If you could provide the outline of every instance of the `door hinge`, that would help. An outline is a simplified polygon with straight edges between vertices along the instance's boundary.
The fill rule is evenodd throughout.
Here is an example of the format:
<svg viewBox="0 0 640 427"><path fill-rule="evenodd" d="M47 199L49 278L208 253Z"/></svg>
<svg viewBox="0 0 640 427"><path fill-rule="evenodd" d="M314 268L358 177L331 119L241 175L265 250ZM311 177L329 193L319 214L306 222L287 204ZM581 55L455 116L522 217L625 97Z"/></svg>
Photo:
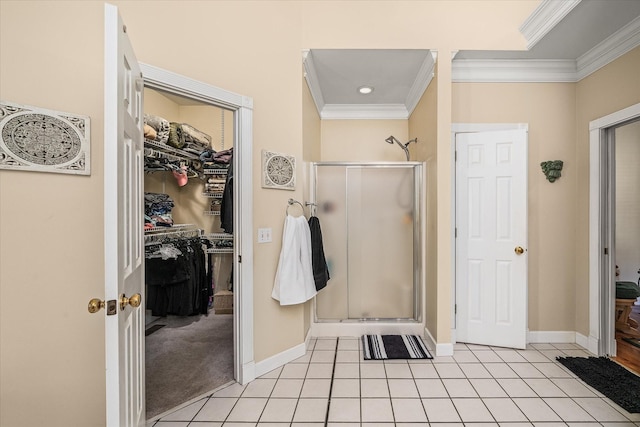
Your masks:
<svg viewBox="0 0 640 427"><path fill-rule="evenodd" d="M241 263L242 262L242 258L241 255L238 255L238 262Z"/></svg>
<svg viewBox="0 0 640 427"><path fill-rule="evenodd" d="M454 314L457 314L457 304L454 304Z"/></svg>
<svg viewBox="0 0 640 427"><path fill-rule="evenodd" d="M457 228L456 226L454 233L454 237L457 238Z"/></svg>
<svg viewBox="0 0 640 427"><path fill-rule="evenodd" d="M608 248L605 247L604 250L604 255L608 255L609 251L608 252Z"/></svg>
<svg viewBox="0 0 640 427"><path fill-rule="evenodd" d="M458 150L454 151L454 161L457 161L457 151Z"/></svg>

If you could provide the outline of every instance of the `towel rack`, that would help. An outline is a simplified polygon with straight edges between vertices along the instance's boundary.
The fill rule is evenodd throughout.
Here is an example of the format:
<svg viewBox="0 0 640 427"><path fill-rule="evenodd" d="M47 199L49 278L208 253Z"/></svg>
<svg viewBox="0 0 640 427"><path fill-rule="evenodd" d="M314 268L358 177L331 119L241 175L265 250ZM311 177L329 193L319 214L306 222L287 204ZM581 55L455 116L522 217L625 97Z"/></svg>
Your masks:
<svg viewBox="0 0 640 427"><path fill-rule="evenodd" d="M286 215L289 215L288 211L289 207L293 205L294 204L298 204L302 208L303 214L304 216L304 205L300 202L294 199L290 198L289 200L288 198L288 205L286 209Z"/></svg>

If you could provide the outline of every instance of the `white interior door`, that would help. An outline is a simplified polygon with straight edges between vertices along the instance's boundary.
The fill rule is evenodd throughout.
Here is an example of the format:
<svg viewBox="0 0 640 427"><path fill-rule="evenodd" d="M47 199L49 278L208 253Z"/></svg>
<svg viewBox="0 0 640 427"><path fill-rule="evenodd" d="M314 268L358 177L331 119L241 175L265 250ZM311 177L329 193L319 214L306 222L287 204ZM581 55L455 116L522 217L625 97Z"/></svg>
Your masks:
<svg viewBox="0 0 640 427"><path fill-rule="evenodd" d="M115 310L107 310L106 325L106 360L107 426L136 427L145 424L144 359L144 311L142 294L144 281L143 224L143 145L142 130L143 82L139 66L126 33L126 29L115 6L105 5L105 117L104 172L105 284L106 301L116 301Z"/></svg>
<svg viewBox="0 0 640 427"><path fill-rule="evenodd" d="M456 135L456 298L456 341L463 342L525 349L526 343L527 309L527 137L525 129L470 133L461 133Z"/></svg>

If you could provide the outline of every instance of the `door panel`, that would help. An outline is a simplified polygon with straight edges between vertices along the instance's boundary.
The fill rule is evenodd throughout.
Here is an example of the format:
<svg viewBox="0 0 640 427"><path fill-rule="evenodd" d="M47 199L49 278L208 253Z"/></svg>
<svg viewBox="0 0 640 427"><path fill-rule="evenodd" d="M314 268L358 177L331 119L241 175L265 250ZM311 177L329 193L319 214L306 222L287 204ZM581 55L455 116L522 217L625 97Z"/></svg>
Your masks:
<svg viewBox="0 0 640 427"><path fill-rule="evenodd" d="M143 244L143 184L142 93L143 83L138 63L127 36L125 27L115 6L105 5L105 116L104 165L105 290L106 300L117 300L117 313L106 317L106 371L107 393L107 426L136 427L145 424L144 361L144 306L128 299L138 294L143 302L144 269Z"/></svg>
<svg viewBox="0 0 640 427"><path fill-rule="evenodd" d="M527 293L527 261L526 251L519 256L515 251L516 246L527 247L527 158L526 130L457 134L456 139L457 160L456 167L456 264L457 340L462 342L520 348L526 347Z"/></svg>

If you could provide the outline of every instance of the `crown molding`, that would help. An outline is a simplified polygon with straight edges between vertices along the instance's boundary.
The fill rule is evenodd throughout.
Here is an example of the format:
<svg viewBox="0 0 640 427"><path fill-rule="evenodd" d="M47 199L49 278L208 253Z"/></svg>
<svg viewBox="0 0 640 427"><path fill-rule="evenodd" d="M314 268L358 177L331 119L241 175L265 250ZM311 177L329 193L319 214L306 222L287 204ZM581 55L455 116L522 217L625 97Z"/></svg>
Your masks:
<svg viewBox="0 0 640 427"><path fill-rule="evenodd" d="M302 51L304 71L305 69L304 76L317 109L319 115L322 111L325 105L321 89L313 60L313 56L310 50L306 49Z"/></svg>
<svg viewBox="0 0 640 427"><path fill-rule="evenodd" d="M581 0L565 0L561 1L555 0L543 0L540 4L525 21L520 27L520 31L527 40L527 50L531 49L572 10L579 4Z"/></svg>
<svg viewBox="0 0 640 427"><path fill-rule="evenodd" d="M423 62L414 82L408 93L405 104L409 116L416 107L422 96L428 87L434 76L434 72L437 56L437 52L433 51L430 51L430 55L427 56Z"/></svg>
<svg viewBox="0 0 640 427"><path fill-rule="evenodd" d="M405 105L403 104L326 104L320 113L321 119L358 119L362 120L369 119L408 119L409 113Z"/></svg>
<svg viewBox="0 0 640 427"><path fill-rule="evenodd" d="M635 19L615 33L581 56L576 60L577 66L576 82L584 78L640 45L640 17Z"/></svg>
<svg viewBox="0 0 640 427"><path fill-rule="evenodd" d="M452 82L576 82L576 66L574 60L457 60L452 62Z"/></svg>

